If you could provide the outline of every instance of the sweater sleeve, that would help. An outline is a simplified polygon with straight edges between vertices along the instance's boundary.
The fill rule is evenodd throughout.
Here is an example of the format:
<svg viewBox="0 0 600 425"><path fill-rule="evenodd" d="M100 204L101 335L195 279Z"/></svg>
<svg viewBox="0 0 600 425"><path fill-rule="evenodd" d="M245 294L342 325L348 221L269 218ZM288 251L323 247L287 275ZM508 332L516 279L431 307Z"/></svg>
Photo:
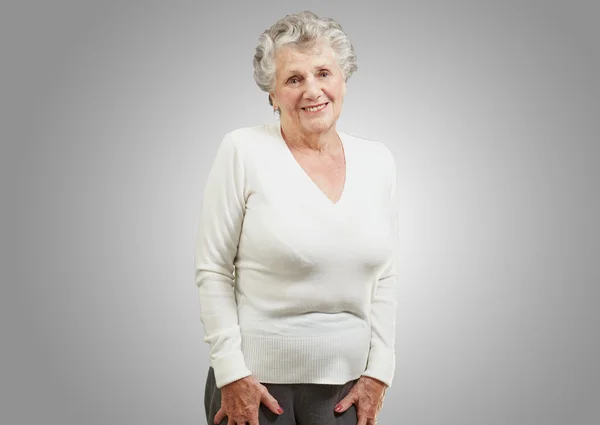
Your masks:
<svg viewBox="0 0 600 425"><path fill-rule="evenodd" d="M236 256L245 210L245 175L243 163L230 132L222 140L207 179L200 209L200 215L195 254L195 281L197 285L200 308L200 317L204 327L204 341L210 345L209 355L210 363L215 373L217 388L252 374L247 367L241 349L241 338L234 289L235 276L234 271L234 260Z"/></svg>
<svg viewBox="0 0 600 425"><path fill-rule="evenodd" d="M390 151L391 162L390 183L390 218L392 225L394 241L388 262L377 282L374 295L371 304L371 337L370 350L366 369L362 374L379 380L391 387L395 369L395 330L397 301L396 296L396 286L397 272L396 268L398 251L399 235L396 183L396 166L394 158Z"/></svg>

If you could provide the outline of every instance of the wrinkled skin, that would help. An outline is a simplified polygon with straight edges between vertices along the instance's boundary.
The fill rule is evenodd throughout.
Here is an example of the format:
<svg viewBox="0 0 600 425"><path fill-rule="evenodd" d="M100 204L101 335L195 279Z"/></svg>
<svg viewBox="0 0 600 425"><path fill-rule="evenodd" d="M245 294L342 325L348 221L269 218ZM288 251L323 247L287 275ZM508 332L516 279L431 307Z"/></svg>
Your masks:
<svg viewBox="0 0 600 425"><path fill-rule="evenodd" d="M272 412L279 415L284 412L275 398L270 394L265 386L261 384L252 376L248 376L221 387L221 407L216 414L213 422L217 424L221 422L226 415L228 418L228 425L246 425L247 421L250 425L259 425L259 408L261 403L265 404Z"/></svg>
<svg viewBox="0 0 600 425"><path fill-rule="evenodd" d="M346 397L340 401L334 410L341 413L345 411L353 404L356 406L358 421L357 425L375 425L377 422L376 418L382 407L385 394L387 387L384 383L371 377L361 376L357 382L352 388Z"/></svg>

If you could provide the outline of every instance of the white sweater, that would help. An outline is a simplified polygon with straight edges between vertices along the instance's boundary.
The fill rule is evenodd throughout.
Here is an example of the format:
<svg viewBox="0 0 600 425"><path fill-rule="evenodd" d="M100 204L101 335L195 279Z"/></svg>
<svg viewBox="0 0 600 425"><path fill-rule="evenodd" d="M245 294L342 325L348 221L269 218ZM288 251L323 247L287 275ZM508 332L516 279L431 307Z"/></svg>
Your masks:
<svg viewBox="0 0 600 425"><path fill-rule="evenodd" d="M210 344L210 363L214 370L218 388L249 375L264 383L302 383L343 384L362 375L373 377L391 386L395 368L396 260L398 241L398 217L396 205L396 165L391 151L382 143L358 138L338 131L346 155L346 179L342 197L335 204L322 192L296 160L281 135L280 124L276 123L239 129L225 135L209 173L202 200L195 259L195 280L199 290L200 314L205 332L204 341Z"/></svg>

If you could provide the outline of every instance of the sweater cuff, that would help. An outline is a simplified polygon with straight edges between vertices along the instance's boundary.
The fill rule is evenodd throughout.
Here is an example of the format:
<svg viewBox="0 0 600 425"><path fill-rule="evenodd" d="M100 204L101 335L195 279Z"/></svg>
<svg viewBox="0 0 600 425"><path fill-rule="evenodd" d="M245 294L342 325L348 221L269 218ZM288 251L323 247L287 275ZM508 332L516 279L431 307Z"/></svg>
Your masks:
<svg viewBox="0 0 600 425"><path fill-rule="evenodd" d="M392 382L395 371L395 354L394 352L384 348L371 347L367 367L365 371L360 375L374 378L386 384L389 389L392 386Z"/></svg>
<svg viewBox="0 0 600 425"><path fill-rule="evenodd" d="M220 388L230 383L251 375L252 373L247 367L244 360L243 353L239 351L217 359L211 360L211 365L214 370L217 389Z"/></svg>

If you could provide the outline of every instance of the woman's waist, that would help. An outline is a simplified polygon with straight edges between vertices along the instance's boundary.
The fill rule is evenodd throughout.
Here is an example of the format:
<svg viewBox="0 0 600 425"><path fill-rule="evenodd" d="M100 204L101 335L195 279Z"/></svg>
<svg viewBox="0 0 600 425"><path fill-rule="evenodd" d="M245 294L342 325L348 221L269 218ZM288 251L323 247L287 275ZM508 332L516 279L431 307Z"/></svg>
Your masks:
<svg viewBox="0 0 600 425"><path fill-rule="evenodd" d="M309 311L287 312L287 314L278 314L272 311L268 312L260 311L242 307L238 309L238 321L241 333L248 335L258 335L273 338L294 338L313 337L326 338L330 336L346 335L361 332L370 332L370 325L366 312L361 311L357 313L349 311L341 311L332 313L321 311Z"/></svg>

